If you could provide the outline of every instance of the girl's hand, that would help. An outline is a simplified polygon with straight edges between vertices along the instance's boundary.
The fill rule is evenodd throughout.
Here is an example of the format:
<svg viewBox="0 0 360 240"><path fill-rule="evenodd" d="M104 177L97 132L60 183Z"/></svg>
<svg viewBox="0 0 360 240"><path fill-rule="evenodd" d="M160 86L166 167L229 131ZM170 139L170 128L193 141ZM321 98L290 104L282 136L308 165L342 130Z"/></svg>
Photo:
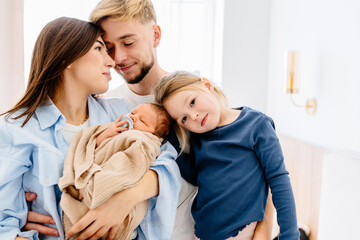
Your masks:
<svg viewBox="0 0 360 240"><path fill-rule="evenodd" d="M134 200L135 196L133 194L132 188L128 188L116 194L111 197L105 202L97 208L91 210L75 224L71 228L66 235L66 239L67 239L82 231L83 231L80 235L75 238L76 240L85 239L96 240L100 238L109 232L107 240L112 240L115 236L124 220L136 203Z"/></svg>
<svg viewBox="0 0 360 240"><path fill-rule="evenodd" d="M39 234L54 236L59 236L58 230L55 228L51 228L47 226L43 225L46 224L55 224L55 223L52 217L35 212L31 211L28 211L27 219L26 223L22 229L27 231L31 230L35 230L39 232ZM25 195L26 201L29 202L33 201L38 196L34 193L28 192Z"/></svg>

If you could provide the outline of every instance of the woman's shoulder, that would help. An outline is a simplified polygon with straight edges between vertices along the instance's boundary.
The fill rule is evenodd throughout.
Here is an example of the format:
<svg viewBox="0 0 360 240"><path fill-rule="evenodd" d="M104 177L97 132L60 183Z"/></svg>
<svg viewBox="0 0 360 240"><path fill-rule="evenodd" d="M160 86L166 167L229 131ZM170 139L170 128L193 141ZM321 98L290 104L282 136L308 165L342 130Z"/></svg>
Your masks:
<svg viewBox="0 0 360 240"><path fill-rule="evenodd" d="M108 115L111 119L111 121L115 121L121 114L125 115L125 114L129 113L131 109L124 99L120 98L112 98L94 97L90 96L92 97L89 97L89 110L91 114L92 110L98 114L99 114L103 113Z"/></svg>

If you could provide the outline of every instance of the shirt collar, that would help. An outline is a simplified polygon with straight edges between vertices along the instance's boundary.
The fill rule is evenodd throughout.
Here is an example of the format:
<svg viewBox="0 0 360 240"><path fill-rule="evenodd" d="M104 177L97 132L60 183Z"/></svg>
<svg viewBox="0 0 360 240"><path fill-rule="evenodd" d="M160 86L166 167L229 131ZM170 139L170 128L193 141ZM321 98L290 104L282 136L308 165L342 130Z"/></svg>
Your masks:
<svg viewBox="0 0 360 240"><path fill-rule="evenodd" d="M48 97L42 105L38 107L35 111L35 114L37 118L40 125L41 130L48 128L53 125L57 122L60 121L60 123L65 124L65 118L62 114L54 104L50 98Z"/></svg>
<svg viewBox="0 0 360 240"><path fill-rule="evenodd" d="M56 123L59 122L61 128L65 124L66 120L65 118L49 97L48 97L44 104L40 106L35 110L35 114L38 120L41 129L43 130L52 126ZM111 120L108 113L104 109L96 100L95 98L89 95L88 99L88 103L89 117L90 125L94 125L104 123L110 122Z"/></svg>

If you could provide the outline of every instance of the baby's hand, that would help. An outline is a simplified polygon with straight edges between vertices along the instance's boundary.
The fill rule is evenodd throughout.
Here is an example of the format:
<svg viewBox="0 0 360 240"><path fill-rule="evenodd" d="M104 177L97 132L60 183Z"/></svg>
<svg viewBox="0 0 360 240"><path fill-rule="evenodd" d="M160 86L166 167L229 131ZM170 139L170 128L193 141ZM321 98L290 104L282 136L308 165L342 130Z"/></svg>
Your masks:
<svg viewBox="0 0 360 240"><path fill-rule="evenodd" d="M128 121L126 120L121 121L121 118L124 116L122 115L114 122L97 137L96 142L96 147L97 147L106 139L114 136L119 134L124 131L129 130L127 129L129 128L121 126L123 125Z"/></svg>
<svg viewBox="0 0 360 240"><path fill-rule="evenodd" d="M106 134L107 138L114 136L124 131L128 130L128 127L123 127L124 124L126 124L127 120L120 121L123 116L122 114L119 118L104 131L104 134Z"/></svg>

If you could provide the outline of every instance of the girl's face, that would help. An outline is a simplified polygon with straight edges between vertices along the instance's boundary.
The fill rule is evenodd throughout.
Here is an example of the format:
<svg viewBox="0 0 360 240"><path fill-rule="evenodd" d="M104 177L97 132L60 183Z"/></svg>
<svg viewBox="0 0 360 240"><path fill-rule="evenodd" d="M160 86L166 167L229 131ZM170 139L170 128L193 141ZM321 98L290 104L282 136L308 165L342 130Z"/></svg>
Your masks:
<svg viewBox="0 0 360 240"><path fill-rule="evenodd" d="M198 87L201 89L190 89L177 92L167 98L164 102L164 106L172 118L181 126L187 129L192 132L197 133L202 133L210 131L216 128L220 124L221 110L221 106L218 100L213 93L212 85L210 86L202 84Z"/></svg>
<svg viewBox="0 0 360 240"><path fill-rule="evenodd" d="M87 95L92 94L98 94L103 93L107 91L109 85L109 81L111 80L110 68L114 67L114 62L107 53L107 50L103 41L100 36L95 42L88 52L83 56L79 58L69 65L68 68L70 75L69 75L72 82L72 86L78 93L83 92Z"/></svg>

